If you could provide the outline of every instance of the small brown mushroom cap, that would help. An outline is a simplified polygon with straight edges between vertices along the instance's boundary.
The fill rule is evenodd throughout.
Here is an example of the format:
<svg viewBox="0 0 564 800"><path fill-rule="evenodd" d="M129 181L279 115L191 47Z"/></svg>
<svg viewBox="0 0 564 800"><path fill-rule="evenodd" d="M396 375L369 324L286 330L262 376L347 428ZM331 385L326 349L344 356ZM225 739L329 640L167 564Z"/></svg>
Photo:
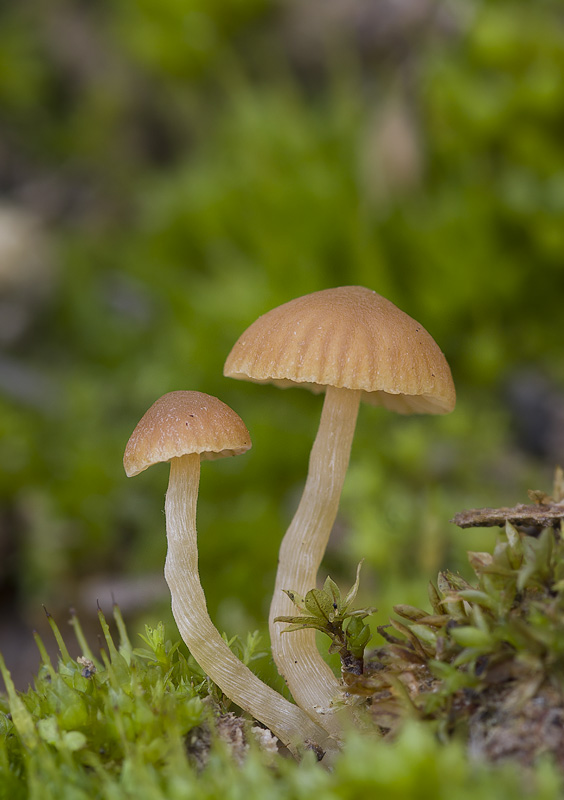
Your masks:
<svg viewBox="0 0 564 800"><path fill-rule="evenodd" d="M364 401L374 405L381 405L402 414L417 413L443 414L453 410L456 398L451 372L445 357L431 335L416 321L374 291L357 285L324 290L297 298L268 312L255 321L240 337L226 360L224 374L229 377L285 387L299 384L315 392L323 391L326 386L360 390Z"/></svg>
<svg viewBox="0 0 564 800"><path fill-rule="evenodd" d="M241 418L227 405L215 397L196 391L173 391L159 398L147 411L134 430L126 446L123 463L128 478L134 476L156 463L169 461L174 458L189 454L200 454L201 459L214 459L245 453L251 446L251 437Z"/></svg>

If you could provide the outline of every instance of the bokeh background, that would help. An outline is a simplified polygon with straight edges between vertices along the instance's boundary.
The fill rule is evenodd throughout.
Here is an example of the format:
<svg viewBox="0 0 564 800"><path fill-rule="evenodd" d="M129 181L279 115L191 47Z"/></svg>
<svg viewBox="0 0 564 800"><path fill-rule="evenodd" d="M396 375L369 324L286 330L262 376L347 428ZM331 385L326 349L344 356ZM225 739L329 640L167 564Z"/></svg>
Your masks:
<svg viewBox="0 0 564 800"><path fill-rule="evenodd" d="M259 314L298 295L335 285L362 284L383 294L427 327L451 363L459 399L450 417L404 417L362 406L339 517L323 569L345 588L352 583L358 560L365 558L360 602L379 606L375 624L386 621L394 603L426 604L426 585L444 566L468 574L465 551L491 547L493 531L459 531L448 520L462 508L527 501L526 488L550 489L554 466L563 460L564 434L564 17L560 0L503 0L460 3L437 0L98 0L17 1L0 8L0 646L20 685L26 686L39 662L30 630L46 631L42 604L63 624L73 606L87 628L115 598L134 631L163 618L176 639L162 572L165 554L163 502L168 470L162 465L128 481L121 464L124 445L138 420L155 398L172 389L196 389L217 395L243 416L255 445L244 457L203 465L199 509L202 578L214 621L231 635L265 627L279 541L299 498L322 400L300 389L286 391L224 379L222 364L236 338ZM268 656L257 667L279 687Z"/></svg>

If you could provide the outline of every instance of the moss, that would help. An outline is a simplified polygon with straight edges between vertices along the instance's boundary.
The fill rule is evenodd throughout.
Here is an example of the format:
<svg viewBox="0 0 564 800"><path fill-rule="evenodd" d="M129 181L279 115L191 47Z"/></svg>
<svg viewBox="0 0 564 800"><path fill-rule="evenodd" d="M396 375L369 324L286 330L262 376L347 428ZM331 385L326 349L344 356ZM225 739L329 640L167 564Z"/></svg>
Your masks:
<svg viewBox="0 0 564 800"><path fill-rule="evenodd" d="M115 638L101 610L102 648L94 655L75 616L70 620L83 655L74 660L52 616L48 618L61 653L55 666L36 635L42 663L33 688L18 694L0 656L0 667L8 693L0 699L0 799L39 798L212 798L304 798L313 792L322 800L363 797L379 791L393 799L433 796L458 800L469 798L560 797L563 788L564 728L562 617L564 606L564 544L559 527L520 529L507 522L492 553L468 553L477 580L473 585L452 572L442 572L430 589L430 610L399 604L389 625L380 629L386 644L364 656L364 673L342 667L348 693L369 710L364 730L350 730L329 771L308 752L299 764L278 751L270 733L229 709L226 700L176 642L167 641L163 624L145 630L143 647L133 648L118 608L114 607ZM322 616L331 628L334 647L346 646L358 661L364 652L365 635L348 634L353 619L363 626L370 609L352 610L358 579L344 598L332 580L297 603L306 613L292 620L293 627L313 622L322 630ZM259 645L254 635L243 645L232 641L247 662L252 661ZM564 497L536 494L539 513L560 504Z"/></svg>
<svg viewBox="0 0 564 800"><path fill-rule="evenodd" d="M487 524L487 516L503 526L493 553L467 553L477 580L474 584L451 572L440 572L437 583L429 585L431 611L404 605L395 606L396 617L379 629L387 644L370 654L363 675L348 678L349 691L367 697L374 722L386 733L394 733L408 714L433 722L442 740L457 734L463 738L471 755L493 761L512 759L522 764L533 764L539 756L549 753L560 768L564 768L564 651L562 632L564 625L564 546L559 523L564 514L562 471L557 470L554 498L538 492L530 493L537 505L514 509L480 510L473 515ZM508 520L527 520L528 527L517 527ZM466 512L464 518L467 522L474 512ZM550 517L551 527L541 527Z"/></svg>

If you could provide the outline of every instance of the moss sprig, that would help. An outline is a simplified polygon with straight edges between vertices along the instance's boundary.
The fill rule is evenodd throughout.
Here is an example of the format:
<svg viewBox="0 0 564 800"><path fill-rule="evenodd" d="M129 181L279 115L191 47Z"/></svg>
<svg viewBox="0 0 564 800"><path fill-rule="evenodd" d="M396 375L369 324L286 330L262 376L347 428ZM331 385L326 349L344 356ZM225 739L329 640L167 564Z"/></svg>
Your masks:
<svg viewBox="0 0 564 800"><path fill-rule="evenodd" d="M364 667L364 652L371 636L370 627L363 621L377 609L371 607L356 609L351 608L358 592L362 562L358 565L355 583L343 598L339 586L328 576L322 589L313 588L306 593L305 597L301 597L296 591L284 590L300 613L294 616L281 616L276 618L275 622L288 623L288 627L284 629L284 633L307 628L313 628L327 635L332 640L328 652L340 654L342 675L345 680L348 675L362 675Z"/></svg>

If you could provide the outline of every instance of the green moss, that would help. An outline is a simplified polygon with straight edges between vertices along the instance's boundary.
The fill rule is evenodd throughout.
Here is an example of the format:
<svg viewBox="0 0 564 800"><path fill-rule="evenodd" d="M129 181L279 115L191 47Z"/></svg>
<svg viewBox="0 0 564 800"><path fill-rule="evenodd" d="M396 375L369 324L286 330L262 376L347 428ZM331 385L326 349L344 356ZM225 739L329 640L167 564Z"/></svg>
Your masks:
<svg viewBox="0 0 564 800"><path fill-rule="evenodd" d="M117 606L113 613L119 632L119 645L115 644L104 615L99 612L104 644L98 657L94 657L85 641L78 620L74 617L73 625L84 654L74 661L71 657L54 619L48 618L61 651L57 667L53 665L40 638L36 637L42 661L34 686L24 693L16 693L9 671L0 655L0 669L7 689L9 712L2 713L2 761L8 787L13 783L19 787L13 797L23 796L26 785L32 797L42 784L55 795L63 775L77 788L89 786L89 776L103 771L109 775L121 773L132 754L149 768L168 763L178 742L209 716L204 700L208 697L207 681L197 668L192 666L165 637L163 625L146 629L147 648L133 649L130 643Z"/></svg>
<svg viewBox="0 0 564 800"><path fill-rule="evenodd" d="M108 642L108 653L94 663L86 657L79 663L61 659L56 669L46 661L42 667L34 689L16 696L8 675L3 667L9 698L0 715L0 796L1 800L98 798L148 800L224 797L228 800L304 800L313 794L321 800L355 800L380 792L393 800L433 796L453 800L469 800L478 793L486 800L518 797L556 798L561 788L560 778L546 762L525 779L514 768L498 769L470 764L460 743L441 744L427 725L409 721L391 746L369 735L351 732L332 772L327 771L309 754L300 764L265 752L250 742L239 759L233 747L218 739L213 745L203 733L202 723L212 725L210 712L194 675L174 648L164 641L161 630L148 631L149 649L136 654L123 639L118 649ZM207 753L203 762L196 757L198 740Z"/></svg>
<svg viewBox="0 0 564 800"><path fill-rule="evenodd" d="M33 688L18 694L0 655L0 668L8 694L0 699L0 798L186 798L305 798L313 793L322 800L363 798L379 791L392 799L429 797L464 800L478 793L485 798L558 798L564 786L561 772L564 722L564 651L561 634L564 611L564 544L558 527L519 530L508 521L492 553L468 553L477 581L475 585L446 570L430 588L431 611L398 604L390 628L380 628L387 645L365 657L364 675L342 663L348 693L363 698L369 712L362 731L348 731L341 751L328 770L308 752L299 764L274 752L271 739L260 745L250 722L227 712L226 700L178 645L167 641L163 624L145 630L143 647L133 648L118 608L114 607L117 643L101 610L102 648L94 655L75 616L70 620L83 655L74 660L53 618L47 615L61 655L54 666L40 638L36 636L42 663ZM291 619L290 630L310 625L330 634L333 648L361 659L366 641L365 618L373 609L351 609L359 587L358 580L344 598L333 581L295 601L302 614ZM536 492L537 506L525 507L527 519L558 513L559 501ZM256 633L242 643L230 641L247 664L259 656ZM477 515L493 520L513 509L486 510ZM564 487L560 471L556 485L560 492ZM360 631L349 630L356 619Z"/></svg>
<svg viewBox="0 0 564 800"><path fill-rule="evenodd" d="M430 612L404 604L395 606L396 617L378 629L388 644L372 653L363 675L349 679L349 690L369 697L372 717L384 732L395 731L407 715L433 721L443 739L459 733L471 750L490 760L513 759L528 765L547 752L564 767L564 648L562 638L564 623L564 543L560 530L562 471L557 469L555 500L538 491L529 493L538 505L460 514L470 524L504 524L493 552L469 552L468 558L477 580L473 584L451 571L440 572L436 586L429 585ZM509 520L519 515L528 521L528 527L515 527ZM544 528L546 517L554 516L552 526Z"/></svg>

